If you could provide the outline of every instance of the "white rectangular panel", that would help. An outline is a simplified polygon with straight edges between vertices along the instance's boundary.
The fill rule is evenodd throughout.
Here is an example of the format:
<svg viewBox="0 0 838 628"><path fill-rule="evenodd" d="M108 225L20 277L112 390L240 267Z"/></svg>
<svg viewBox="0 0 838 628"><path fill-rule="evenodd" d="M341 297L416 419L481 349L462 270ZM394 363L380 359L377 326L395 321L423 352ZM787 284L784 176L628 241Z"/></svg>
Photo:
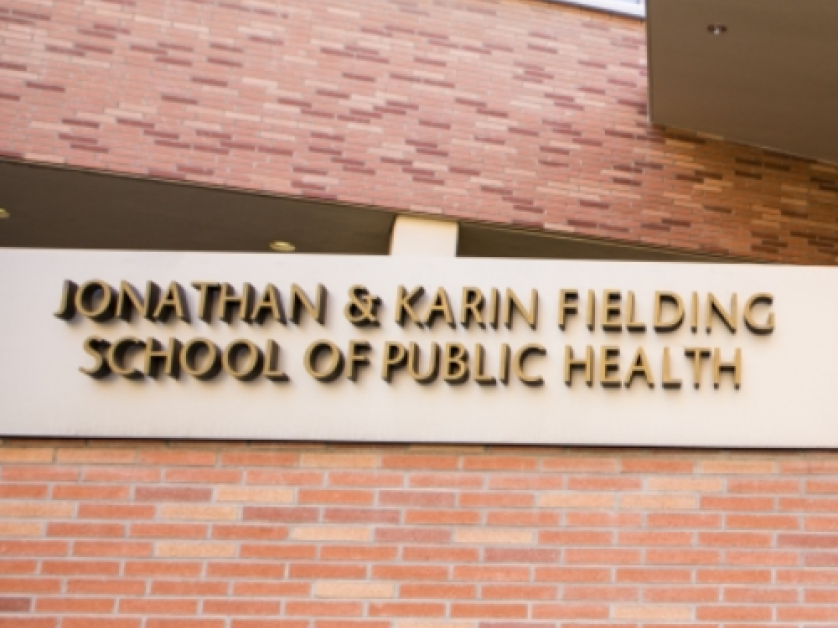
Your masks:
<svg viewBox="0 0 838 628"><path fill-rule="evenodd" d="M727 447L838 447L838 268L472 259L11 250L0 252L0 435L166 438L512 443ZM278 383L262 377L244 383L223 372L209 382L189 376L129 379L115 375L97 380L79 371L96 363L83 347L88 337L100 337L112 343L122 337L155 338L165 345L174 337L184 344L197 337L208 338L222 350L234 339L246 339L263 348L270 339L280 347L279 364L290 380ZM183 287L192 321L152 322L138 318L97 323L77 314L70 322L56 317L66 279L78 284L101 279L117 289L124 279L144 294L147 280L164 288L176 281ZM259 296L267 284L275 285L288 315L292 283L313 299L318 283L326 287L328 308L322 326L302 310L300 324L199 321L196 281L227 282L239 292L247 281ZM470 353L470 375L466 382L418 384L404 368L395 369L389 384L380 375L385 342L418 343L425 368L433 343L463 343ZM492 289L512 290L526 307L532 289L538 292L538 328L531 329L520 314L514 314L512 328L459 324L463 288L478 287L489 300ZM329 384L315 380L304 367L305 350L316 340L329 340L346 353L351 340L370 342L369 365L360 367L357 381L350 381L342 370ZM452 329L440 317L431 328L394 323L398 286L426 289L415 309L423 316L440 286L446 290L456 323ZM473 380L477 344L483 346L488 375L499 375L502 345L509 345L511 357L526 344L542 345L547 355L530 354L522 366L525 377L543 377L542 386L527 386L512 370L508 382L482 386ZM638 347L645 349L655 386L649 387L640 373L629 387L603 388L598 374L601 346L619 347L620 378L624 378ZM606 332L601 327L603 290L619 290L624 317L630 290L635 296L637 321L646 323L646 332ZM718 348L726 362L741 350L741 388L734 388L732 372L722 372L719 389L713 386L712 359L701 361L701 387L694 388L692 362L684 353L686 347ZM686 304L685 320L675 332L663 333L652 329L655 292L676 292ZM349 288L358 283L380 298L377 326L358 327L346 319ZM562 381L566 345L579 357L589 345L595 353L594 386L585 386L582 370L575 370L571 387ZM737 295L736 333L731 333L716 315L710 335L705 330L706 293L713 293L725 309ZM753 321L763 325L773 313L776 322L772 334L754 334L743 324L746 301L756 293L771 293L774 302L753 308ZM561 289L579 291L578 314L570 314L564 332L557 325ZM684 381L678 390L662 387L664 348L671 355L671 377ZM597 320L593 332L584 324L588 290L595 291ZM144 370L143 347L134 347L119 364ZM691 293L699 294L699 332L690 331Z"/></svg>

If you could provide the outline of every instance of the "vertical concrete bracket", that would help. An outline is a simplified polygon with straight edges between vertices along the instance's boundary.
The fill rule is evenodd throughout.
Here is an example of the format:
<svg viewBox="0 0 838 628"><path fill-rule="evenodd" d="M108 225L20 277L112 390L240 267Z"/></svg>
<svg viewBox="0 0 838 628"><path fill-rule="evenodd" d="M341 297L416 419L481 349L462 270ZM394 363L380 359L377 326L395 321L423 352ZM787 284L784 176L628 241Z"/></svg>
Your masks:
<svg viewBox="0 0 838 628"><path fill-rule="evenodd" d="M454 221L448 221L408 216L397 216L394 224L390 242L390 255L399 256L417 256L456 257L458 241L458 223Z"/></svg>

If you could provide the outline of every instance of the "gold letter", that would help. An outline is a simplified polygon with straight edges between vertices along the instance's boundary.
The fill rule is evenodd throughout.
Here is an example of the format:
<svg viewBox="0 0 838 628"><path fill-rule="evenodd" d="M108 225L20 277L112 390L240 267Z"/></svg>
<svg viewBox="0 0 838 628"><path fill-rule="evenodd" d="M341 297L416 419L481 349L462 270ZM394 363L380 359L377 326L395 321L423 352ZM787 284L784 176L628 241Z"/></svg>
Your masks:
<svg viewBox="0 0 838 628"><path fill-rule="evenodd" d="M406 349L402 344L395 342L386 342L384 348L384 357L382 365L382 377L386 382L390 383L392 379L392 371L396 369L401 368L405 365L407 353Z"/></svg>
<svg viewBox="0 0 838 628"><path fill-rule="evenodd" d="M76 295L76 308L79 313L88 318L96 322L105 322L113 318L116 303L113 297L113 290L106 282L99 280L92 280L81 286ZM100 294L98 304L94 303L96 299L96 294Z"/></svg>
<svg viewBox="0 0 838 628"><path fill-rule="evenodd" d="M464 345L457 343L446 343L442 364L443 379L446 383L455 385L464 383L468 378L469 374L468 363L468 352Z"/></svg>
<svg viewBox="0 0 838 628"><path fill-rule="evenodd" d="M538 292L534 289L531 290L529 311L526 309L515 294L511 289L506 289L506 306L504 312L504 323L508 329L512 328L513 307L520 313L531 329L536 329L537 324Z"/></svg>
<svg viewBox="0 0 838 628"><path fill-rule="evenodd" d="M527 376L524 371L524 362L530 354L534 354L542 356L546 355L547 351L543 346L536 344L527 344L516 352L513 364L514 371L517 377L527 386L541 386L545 382L541 376Z"/></svg>
<svg viewBox="0 0 838 628"><path fill-rule="evenodd" d="M721 352L719 348L715 348L713 354L714 387L717 389L720 387L721 371L731 371L733 375L735 389L739 389L741 382L742 361L741 360L741 351L738 347L734 351L734 360L731 362L721 362Z"/></svg>
<svg viewBox="0 0 838 628"><path fill-rule="evenodd" d="M475 366L474 381L479 385L487 385L491 386L496 385L496 378L488 374L484 373L485 367L485 349L481 344L477 343L475 346Z"/></svg>
<svg viewBox="0 0 838 628"><path fill-rule="evenodd" d="M574 369L583 369L586 384L590 387L593 382L593 375L594 355L592 346L586 346L585 351L585 358L581 359L574 359L574 354L571 346L567 344L565 348L564 365L564 381L567 386L571 386L572 382L572 373Z"/></svg>
<svg viewBox="0 0 838 628"><path fill-rule="evenodd" d="M766 293L759 293L754 295L746 302L744 316L746 326L752 333L760 335L770 334L774 331L775 322L774 313L770 311L765 324L760 324L756 323L753 318L753 309L756 305L763 303L770 306L773 302L773 295Z"/></svg>
<svg viewBox="0 0 838 628"><path fill-rule="evenodd" d="M263 374L266 378L273 382L288 381L289 377L283 372L279 366L279 357L280 349L277 343L272 340L268 340L266 344L265 358Z"/></svg>
<svg viewBox="0 0 838 628"><path fill-rule="evenodd" d="M462 294L462 299L460 320L463 327L468 328L472 317L481 328L485 325L481 314L481 310L484 304L484 298L482 292L477 288L464 288Z"/></svg>
<svg viewBox="0 0 838 628"><path fill-rule="evenodd" d="M197 338L192 340L183 347L180 360L183 370L188 374L203 382L211 379L218 375L221 370L221 364L218 347L210 340L203 338ZM203 365L199 367L197 357L200 352L205 352L206 354Z"/></svg>
<svg viewBox="0 0 838 628"><path fill-rule="evenodd" d="M369 342L363 341L353 341L349 342L348 358L347 362L346 375L349 380L355 382L358 380L358 374L360 365L369 365L370 361L366 353L371 350L371 346Z"/></svg>
<svg viewBox="0 0 838 628"><path fill-rule="evenodd" d="M645 353L642 347L638 347L634 357L632 360L630 368L625 377L625 387L630 388L633 378L637 375L641 375L645 378L649 388L654 388L654 378Z"/></svg>
<svg viewBox="0 0 838 628"><path fill-rule="evenodd" d="M569 314L574 314L578 313L578 309L577 305L578 301L578 291L574 289L566 290L562 289L559 294L559 302L558 325L561 330L564 331L566 324L566 316Z"/></svg>
<svg viewBox="0 0 838 628"><path fill-rule="evenodd" d="M419 373L420 347L415 343L411 342L409 348L407 366L409 375L417 382L421 384L427 384L433 382L437 378L439 370L440 346L436 343L432 343L428 369L423 373Z"/></svg>
<svg viewBox="0 0 838 628"><path fill-rule="evenodd" d="M602 346L600 352L600 366L599 370L600 374L600 382L603 387L620 387L622 384L619 374L619 355L620 351L618 346Z"/></svg>
<svg viewBox="0 0 838 628"><path fill-rule="evenodd" d="M604 331L616 331L618 332L622 330L621 315L621 295L620 291L614 290L606 290L603 292L602 315L602 321L601 326Z"/></svg>
<svg viewBox="0 0 838 628"><path fill-rule="evenodd" d="M677 294L670 292L655 292L654 319L654 329L658 332L669 332L677 330L682 323L684 318L684 307L683 302ZM673 320L668 321L664 321L663 310L664 303L670 303L675 305L676 309L676 314Z"/></svg>
<svg viewBox="0 0 838 628"><path fill-rule="evenodd" d="M714 311L721 318L731 333L735 333L737 325L737 296L735 293L731 295L731 306L730 313L727 313L712 293L708 293L707 297L708 299L706 309L706 332L711 334L712 322L712 318Z"/></svg>
<svg viewBox="0 0 838 628"><path fill-rule="evenodd" d="M250 321L262 325L268 316L278 323L285 325L286 319L279 292L273 284L267 284L259 300L255 303L250 316Z"/></svg>
<svg viewBox="0 0 838 628"><path fill-rule="evenodd" d="M324 286L320 284L316 285L315 300L314 306L304 292L298 285L292 283L291 292L291 321L299 326L300 322L301 306L304 307L311 317L321 325L325 325L327 301L327 292Z"/></svg>
<svg viewBox="0 0 838 628"><path fill-rule="evenodd" d="M59 309L54 315L59 318L66 321L72 320L75 314L75 302L78 285L69 280L65 280L62 291L62 295Z"/></svg>
<svg viewBox="0 0 838 628"><path fill-rule="evenodd" d="M685 356L693 358L693 368L694 386L697 390L700 386L701 374L701 363L703 358L710 357L711 353L710 348L698 347L687 347L685 350Z"/></svg>
<svg viewBox="0 0 838 628"><path fill-rule="evenodd" d="M237 308L239 317L243 322L250 322L248 318L248 311L255 295L252 285L244 282L241 295L236 295L235 290L230 284L225 282L221 284L219 299L219 305L220 319L229 325L233 322L235 309Z"/></svg>
<svg viewBox="0 0 838 628"><path fill-rule="evenodd" d="M665 347L663 351L663 367L662 386L666 389L680 389L682 384L681 379L676 379L671 376L671 360L669 347Z"/></svg>
<svg viewBox="0 0 838 628"><path fill-rule="evenodd" d="M437 291L433 300L425 315L424 325L429 328L432 327L436 317L443 316L449 327L454 328L456 325L451 309L448 297L446 291L440 287Z"/></svg>
<svg viewBox="0 0 838 628"><path fill-rule="evenodd" d="M168 376L174 379L178 379L180 372L180 364L178 359L181 349L181 344L176 338L170 338L168 348L162 348L161 343L152 338L147 338L145 345L144 360L144 371L147 376L153 379L158 379L160 372L160 359L164 360L164 364L163 373Z"/></svg>
<svg viewBox="0 0 838 628"><path fill-rule="evenodd" d="M306 351L304 359L304 364L307 371L312 377L322 382L330 382L335 380L341 373L343 369L343 355L339 348L333 343L327 340L319 340L311 344ZM321 354L325 351L329 351L330 359L325 370L319 371L316 368L316 363Z"/></svg>
<svg viewBox="0 0 838 628"><path fill-rule="evenodd" d="M128 337L119 339L111 345L107 353L107 357L110 368L115 374L120 375L128 379L140 379L144 376L140 370L125 367L123 362L128 352L133 346L144 347L145 343L138 338L132 337Z"/></svg>
<svg viewBox="0 0 838 628"><path fill-rule="evenodd" d="M415 304L424 294L424 288L420 285L408 294L404 286L399 285L397 291L397 295L395 313L395 320L398 325L405 326L405 314L416 326L423 326L414 310L412 309Z"/></svg>
<svg viewBox="0 0 838 628"><path fill-rule="evenodd" d="M212 321L212 304L214 293L218 290L219 284L215 282L192 282L192 286L199 291L198 318L209 325Z"/></svg>
<svg viewBox="0 0 838 628"><path fill-rule="evenodd" d="M240 339L232 341L225 349L222 356L222 362L223 370L230 375L241 381L251 381L260 375L263 368L263 363L264 359L261 350L253 343L247 340ZM237 368L238 355L244 351L247 351L248 356L245 368ZM224 307L222 304L222 312Z"/></svg>
<svg viewBox="0 0 838 628"><path fill-rule="evenodd" d="M96 379L101 379L109 375L111 370L104 355L107 351L110 345L108 341L98 337L90 337L85 340L83 347L86 353L87 353L96 359L94 366L88 369L84 368L78 369L83 373L88 375Z"/></svg>
<svg viewBox="0 0 838 628"><path fill-rule="evenodd" d="M123 280L120 285L116 309L115 313L117 317L126 322L130 322L132 317L132 309L137 311L141 316L147 320L153 320L153 304L159 296L159 288L152 282L147 282L145 301L135 287Z"/></svg>
<svg viewBox="0 0 838 628"><path fill-rule="evenodd" d="M160 300L154 313L154 319L165 323L173 312L177 318L184 322L190 322L190 317L183 291L180 285L175 282L171 282L163 298Z"/></svg>
<svg viewBox="0 0 838 628"><path fill-rule="evenodd" d="M633 291L629 291L627 297L626 319L625 326L628 332L645 332L646 328L646 324L635 320L635 296Z"/></svg>

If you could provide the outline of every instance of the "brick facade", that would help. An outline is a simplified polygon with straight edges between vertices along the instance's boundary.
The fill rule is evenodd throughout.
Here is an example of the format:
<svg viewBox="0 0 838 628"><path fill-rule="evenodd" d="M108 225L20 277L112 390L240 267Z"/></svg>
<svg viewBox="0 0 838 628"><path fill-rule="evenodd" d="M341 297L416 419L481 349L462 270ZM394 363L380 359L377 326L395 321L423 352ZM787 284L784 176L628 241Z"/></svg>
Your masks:
<svg viewBox="0 0 838 628"><path fill-rule="evenodd" d="M64 0L54 3L6 0L0 10L0 149L7 157L294 195L322 196L342 201L469 218L792 263L834 264L838 259L838 167L790 157L688 133L663 131L647 124L645 36L642 22L534 0L382 0L272 3L236 0Z"/></svg>
<svg viewBox="0 0 838 628"><path fill-rule="evenodd" d="M37 441L7 440L0 449L0 628L578 628L582 626L657 627L684 623L700 627L835 626L838 617L838 453L707 452L541 448L284 445L230 443Z"/></svg>

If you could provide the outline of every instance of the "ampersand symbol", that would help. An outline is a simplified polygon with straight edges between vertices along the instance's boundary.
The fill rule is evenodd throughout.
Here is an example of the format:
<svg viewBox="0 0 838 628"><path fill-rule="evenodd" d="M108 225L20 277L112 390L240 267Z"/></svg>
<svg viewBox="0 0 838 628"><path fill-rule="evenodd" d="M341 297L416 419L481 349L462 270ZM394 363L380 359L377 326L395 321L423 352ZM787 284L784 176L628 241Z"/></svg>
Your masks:
<svg viewBox="0 0 838 628"><path fill-rule="evenodd" d="M345 307L345 317L352 323L357 326L375 326L379 325L376 310L381 300L379 297L370 295L366 287L359 285L354 285L349 290L349 296L350 300Z"/></svg>

